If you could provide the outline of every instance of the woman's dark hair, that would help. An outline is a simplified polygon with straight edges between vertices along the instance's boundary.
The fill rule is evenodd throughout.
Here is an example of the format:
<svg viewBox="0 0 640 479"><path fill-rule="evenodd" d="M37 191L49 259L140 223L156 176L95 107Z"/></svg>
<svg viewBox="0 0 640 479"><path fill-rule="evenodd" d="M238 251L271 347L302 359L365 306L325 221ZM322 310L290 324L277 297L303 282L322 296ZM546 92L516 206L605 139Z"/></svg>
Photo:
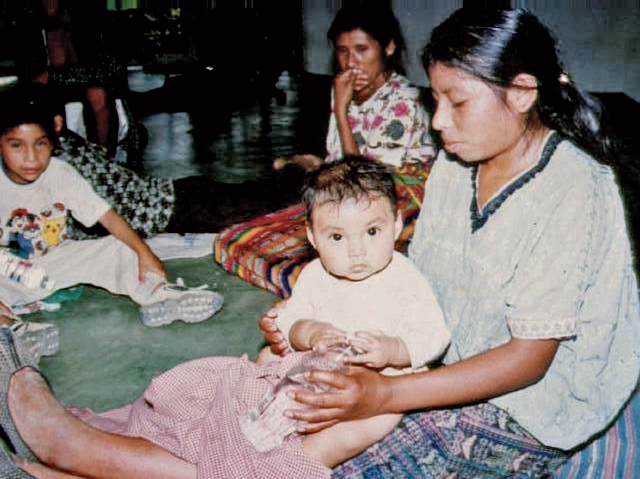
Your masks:
<svg viewBox="0 0 640 479"><path fill-rule="evenodd" d="M359 3L350 3L339 10L334 19L327 33L328 40L335 46L337 39L341 34L350 32L359 29L366 33L380 45L382 52L392 40L395 45L395 52L390 56L382 55L386 72L395 72L405 76L404 60L406 45L401 30L400 25L391 8L387 6L375 4L366 6Z"/></svg>
<svg viewBox="0 0 640 479"><path fill-rule="evenodd" d="M4 135L8 131L21 125L30 124L40 125L45 131L49 139L56 146L58 142L58 136L55 128L54 117L60 113L60 106L56 102L48 87L36 83L27 82L14 85L0 92L0 135Z"/></svg>
<svg viewBox="0 0 640 479"><path fill-rule="evenodd" d="M432 31L430 40L423 52L422 60L425 71L436 62L462 70L498 88L510 88L515 77L522 73L533 75L537 81L538 98L528 121L537 121L547 127L555 130L604 163L611 161L612 142L603 130L602 119L603 110L599 102L578 87L568 75L559 60L556 40L548 29L534 15L523 9L493 10L459 9Z"/></svg>

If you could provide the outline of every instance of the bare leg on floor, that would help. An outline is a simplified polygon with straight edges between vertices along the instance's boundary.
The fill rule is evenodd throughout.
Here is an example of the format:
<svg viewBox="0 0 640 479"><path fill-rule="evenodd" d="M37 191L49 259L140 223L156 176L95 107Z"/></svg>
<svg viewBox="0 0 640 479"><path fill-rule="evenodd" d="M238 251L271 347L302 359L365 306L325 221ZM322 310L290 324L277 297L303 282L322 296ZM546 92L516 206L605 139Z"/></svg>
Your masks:
<svg viewBox="0 0 640 479"><path fill-rule="evenodd" d="M41 464L29 462L19 457L16 457L16 464L21 468L32 476L38 479L89 479L84 477L69 474L53 469Z"/></svg>
<svg viewBox="0 0 640 479"><path fill-rule="evenodd" d="M162 448L144 439L128 437L104 432L87 425L67 412L57 400L41 375L32 369L24 368L14 374L9 385L8 401L9 409L17 429L24 441L40 460L52 469L70 474L66 476L45 475L52 471L34 465L24 466L28 472L42 479L64 479L76 477L89 477L101 479L195 479L197 475L196 466L180 459Z"/></svg>
<svg viewBox="0 0 640 479"><path fill-rule="evenodd" d="M117 117L111 98L105 89L101 87L90 87L86 89L87 99L91 107L92 113L95 120L96 142L106 148L111 156L115 155L117 139L117 127L115 124Z"/></svg>

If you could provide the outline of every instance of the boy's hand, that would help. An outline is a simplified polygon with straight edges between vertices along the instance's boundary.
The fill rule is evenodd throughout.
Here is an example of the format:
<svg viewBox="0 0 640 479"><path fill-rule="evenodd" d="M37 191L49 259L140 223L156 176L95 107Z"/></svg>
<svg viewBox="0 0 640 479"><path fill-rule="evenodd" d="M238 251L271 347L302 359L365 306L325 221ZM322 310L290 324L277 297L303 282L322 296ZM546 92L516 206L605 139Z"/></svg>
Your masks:
<svg viewBox="0 0 640 479"><path fill-rule="evenodd" d="M0 326L11 326L15 321L15 315L12 310L12 309L7 306L2 302L0 302Z"/></svg>
<svg viewBox="0 0 640 479"><path fill-rule="evenodd" d="M377 369L381 369L387 367L405 367L410 365L410 360L407 365L406 357L403 360L403 350L406 354L406 349L403 342L398 338L368 331L360 331L350 338L349 343L356 349L362 351L362 353L349 357L345 357L345 362L363 365L370 368Z"/></svg>
<svg viewBox="0 0 640 479"><path fill-rule="evenodd" d="M154 274L162 278L166 278L166 272L163 264L159 258L150 251L148 252L140 252L138 255L139 277L140 282L145 282L145 277L149 274Z"/></svg>

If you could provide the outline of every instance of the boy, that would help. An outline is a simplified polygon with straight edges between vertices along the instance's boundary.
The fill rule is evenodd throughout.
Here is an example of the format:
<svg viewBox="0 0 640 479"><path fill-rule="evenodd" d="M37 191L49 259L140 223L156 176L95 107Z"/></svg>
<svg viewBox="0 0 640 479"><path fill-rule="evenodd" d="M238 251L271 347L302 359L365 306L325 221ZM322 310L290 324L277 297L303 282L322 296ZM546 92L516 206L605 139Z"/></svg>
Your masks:
<svg viewBox="0 0 640 479"><path fill-rule="evenodd" d="M128 295L141 306L141 319L146 326L159 326L179 319L188 322L197 322L207 319L219 309L222 299L218 294L210 291L194 291L168 286L163 264L120 215L111 208L71 166L51 156L57 130L62 127L62 122L45 93L36 86L19 85L2 93L0 116L0 149L3 167L0 173L0 188L3 193L0 199L0 245L45 271L54 285L53 291L80 284L90 284L107 289L112 293ZM11 326L15 320L10 311L11 307L43 299L53 292L50 288L31 288L0 275L0 323ZM66 225L69 214L88 227L99 222L111 235L97 240L77 241L68 240Z"/></svg>
<svg viewBox="0 0 640 479"><path fill-rule="evenodd" d="M408 259L393 249L402 228L402 219L396 207L396 192L393 178L387 166L360 156L349 156L337 162L325 164L309 178L303 191L303 202L307 211L307 236L320 256L302 270L290 297L278 312L277 324L294 351L322 350L346 342L358 353L344 358L345 362L382 370L384 374L397 374L414 371L439 358L449 343L450 336L430 285ZM355 423L342 423L315 434L304 436L303 441L305 450L329 466L336 465L359 452L391 431L400 419L401 415L386 415ZM260 353L258 363L265 363L274 356L265 348ZM296 407L275 403L277 408Z"/></svg>

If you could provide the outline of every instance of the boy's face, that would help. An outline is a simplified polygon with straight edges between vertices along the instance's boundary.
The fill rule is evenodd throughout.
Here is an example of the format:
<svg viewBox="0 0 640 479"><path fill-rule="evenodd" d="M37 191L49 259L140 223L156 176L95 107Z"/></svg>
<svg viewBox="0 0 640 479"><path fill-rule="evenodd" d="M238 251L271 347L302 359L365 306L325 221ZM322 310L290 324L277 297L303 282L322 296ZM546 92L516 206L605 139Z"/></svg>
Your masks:
<svg viewBox="0 0 640 479"><path fill-rule="evenodd" d="M8 177L17 184L28 184L36 181L47 168L50 162L53 146L44 129L39 124L23 124L8 131L0 137L0 149Z"/></svg>
<svg viewBox="0 0 640 479"><path fill-rule="evenodd" d="M402 229L402 220L400 216L393 213L390 202L386 197L377 197L356 201L351 199L338 203L329 202L314 207L312 211L312 226L307 228L309 240L315 248L325 269L334 276L354 281L361 281L383 270L391 260L394 248L394 244Z"/></svg>

